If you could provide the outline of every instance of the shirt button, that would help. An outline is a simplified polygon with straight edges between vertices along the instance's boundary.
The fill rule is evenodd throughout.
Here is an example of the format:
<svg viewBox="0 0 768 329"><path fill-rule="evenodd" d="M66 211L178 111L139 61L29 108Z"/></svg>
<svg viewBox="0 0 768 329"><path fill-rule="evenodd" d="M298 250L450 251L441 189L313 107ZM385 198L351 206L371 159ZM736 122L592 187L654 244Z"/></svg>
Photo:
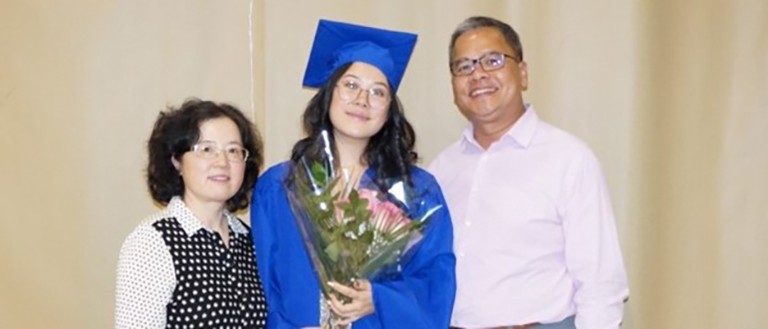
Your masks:
<svg viewBox="0 0 768 329"><path fill-rule="evenodd" d="M465 225L466 227L470 227L471 226L471 222L469 221L465 221Z"/></svg>

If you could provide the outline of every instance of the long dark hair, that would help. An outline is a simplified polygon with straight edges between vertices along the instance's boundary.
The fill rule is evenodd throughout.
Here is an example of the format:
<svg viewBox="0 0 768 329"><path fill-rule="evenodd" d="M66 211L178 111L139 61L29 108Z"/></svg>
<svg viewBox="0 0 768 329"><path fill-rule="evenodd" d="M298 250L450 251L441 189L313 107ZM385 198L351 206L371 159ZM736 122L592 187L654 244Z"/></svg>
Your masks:
<svg viewBox="0 0 768 329"><path fill-rule="evenodd" d="M413 128L404 116L402 105L396 95L392 92L392 100L389 107L387 120L380 130L370 139L363 156L368 165L376 169L376 183L382 186L386 185L385 179L398 178L410 183L410 168L418 159L418 155L414 150L416 137ZM353 63L349 63L340 67L317 92L307 105L303 115L303 126L306 137L298 141L292 148L291 161L297 164L303 155L310 160L317 160L321 159L322 146L318 143L322 131L327 131L334 155L337 155L332 123L330 119L330 107L335 87L338 81ZM333 165L338 167L338 162Z"/></svg>

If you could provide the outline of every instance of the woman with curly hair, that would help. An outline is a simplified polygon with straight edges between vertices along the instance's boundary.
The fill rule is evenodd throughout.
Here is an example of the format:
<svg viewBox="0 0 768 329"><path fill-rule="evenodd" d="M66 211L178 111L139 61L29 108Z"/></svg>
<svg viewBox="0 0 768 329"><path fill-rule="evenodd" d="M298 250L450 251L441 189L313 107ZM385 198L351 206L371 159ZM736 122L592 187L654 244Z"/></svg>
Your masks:
<svg viewBox="0 0 768 329"><path fill-rule="evenodd" d="M187 101L179 108L173 108L159 114L148 142L149 160L147 170L147 182L152 199L166 208L141 223L126 239L120 252L117 271L116 312L116 328L263 328L266 324L266 302L255 262L250 229L232 213L249 207L251 193L263 161L261 141L254 127L238 109L230 105L192 99Z"/></svg>

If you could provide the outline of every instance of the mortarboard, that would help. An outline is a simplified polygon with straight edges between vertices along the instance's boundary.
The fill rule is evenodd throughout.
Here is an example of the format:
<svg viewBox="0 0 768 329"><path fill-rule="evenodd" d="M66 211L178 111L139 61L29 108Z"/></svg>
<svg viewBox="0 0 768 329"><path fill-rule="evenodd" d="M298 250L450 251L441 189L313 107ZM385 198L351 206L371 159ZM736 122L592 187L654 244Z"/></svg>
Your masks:
<svg viewBox="0 0 768 329"><path fill-rule="evenodd" d="M375 66L384 73L388 80L392 90L396 92L401 81L417 39L417 35L411 33L388 30L321 19L319 22L309 58L303 81L303 85L307 87L320 87L324 85L329 77L342 65L353 62L364 62Z"/></svg>

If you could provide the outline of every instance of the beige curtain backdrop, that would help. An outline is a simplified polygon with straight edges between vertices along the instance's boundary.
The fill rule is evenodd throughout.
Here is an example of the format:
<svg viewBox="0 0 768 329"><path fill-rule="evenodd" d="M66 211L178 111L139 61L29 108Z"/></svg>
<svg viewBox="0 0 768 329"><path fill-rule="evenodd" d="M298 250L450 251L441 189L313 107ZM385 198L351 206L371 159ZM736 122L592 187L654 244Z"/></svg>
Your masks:
<svg viewBox="0 0 768 329"><path fill-rule="evenodd" d="M453 106L447 64L449 34L458 22L470 15L491 15L510 23L521 33L532 87L524 96L547 120L586 140L600 158L611 190L632 293L626 309L625 328L768 328L768 175L768 2L761 0L704 1L682 0L615 1L599 0L567 1L545 0L501 1L392 0L378 1L142 0L87 1L1 0L0 5L0 328L108 328L113 326L115 264L122 240L144 217L155 211L144 184L145 142L158 111L192 96L234 103L256 121L265 139L268 165L283 160L300 134L299 117L312 92L299 87L318 17L417 32L420 38L399 93L418 136L418 147L424 166L443 148L455 140L466 123Z"/></svg>

